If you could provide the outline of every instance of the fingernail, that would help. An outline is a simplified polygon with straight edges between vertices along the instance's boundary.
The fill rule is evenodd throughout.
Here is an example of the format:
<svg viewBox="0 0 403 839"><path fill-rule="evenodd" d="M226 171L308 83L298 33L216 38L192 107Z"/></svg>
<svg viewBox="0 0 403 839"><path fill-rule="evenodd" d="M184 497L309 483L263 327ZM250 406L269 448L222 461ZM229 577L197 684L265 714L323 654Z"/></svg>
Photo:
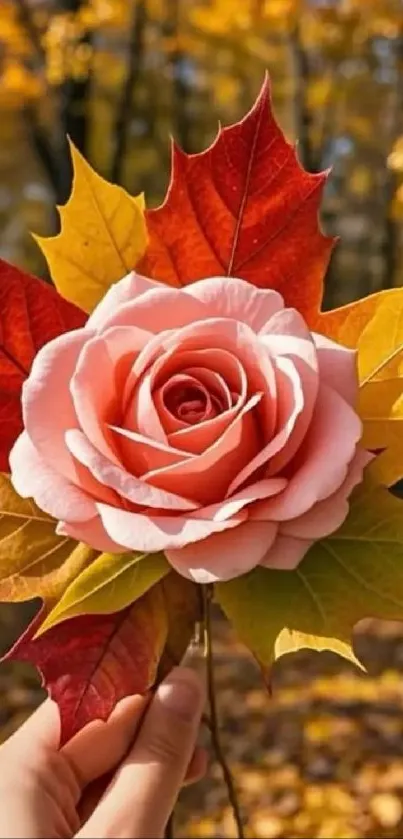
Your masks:
<svg viewBox="0 0 403 839"><path fill-rule="evenodd" d="M187 721L191 721L201 714L203 698L203 686L201 681L196 672L190 669L181 667L174 670L170 675L160 686L157 692L159 701L168 709L180 716Z"/></svg>

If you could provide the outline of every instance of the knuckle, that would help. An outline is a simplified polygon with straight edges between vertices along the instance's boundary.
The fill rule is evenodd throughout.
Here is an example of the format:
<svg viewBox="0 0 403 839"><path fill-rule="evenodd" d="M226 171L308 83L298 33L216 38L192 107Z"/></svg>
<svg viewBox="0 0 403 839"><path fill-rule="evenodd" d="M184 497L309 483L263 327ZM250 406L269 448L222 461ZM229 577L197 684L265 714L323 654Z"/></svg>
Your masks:
<svg viewBox="0 0 403 839"><path fill-rule="evenodd" d="M180 756L181 752L180 743L172 736L168 730L160 731L155 730L150 737L146 745L147 751L151 758L165 764L171 764L176 762Z"/></svg>

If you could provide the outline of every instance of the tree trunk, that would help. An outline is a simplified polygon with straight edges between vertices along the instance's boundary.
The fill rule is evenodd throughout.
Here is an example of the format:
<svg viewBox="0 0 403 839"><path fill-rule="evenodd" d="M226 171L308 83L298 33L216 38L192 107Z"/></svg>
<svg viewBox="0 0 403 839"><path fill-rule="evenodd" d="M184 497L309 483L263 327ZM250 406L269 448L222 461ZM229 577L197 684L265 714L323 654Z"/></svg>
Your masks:
<svg viewBox="0 0 403 839"><path fill-rule="evenodd" d="M189 94L189 83L186 77L187 70L186 63L186 56L180 46L179 42L182 15L181 0L167 0L167 20L165 28L167 35L171 37L175 44L170 57L173 91L173 111L172 118L175 138L183 149L188 152L192 152L192 139L191 124L188 110Z"/></svg>
<svg viewBox="0 0 403 839"><path fill-rule="evenodd" d="M61 85L59 91L60 103L59 107L60 129L59 135L61 146L59 150L62 164L60 168L58 190L58 203L65 203L71 191L72 171L70 155L68 147L67 138L71 139L80 152L85 156L87 151L89 123L89 99L91 84L91 77L88 73L84 78L76 78L68 77ZM70 13L77 13L84 4L84 0L59 0L59 8L61 12ZM89 32L84 32L80 40L81 45L90 45L91 37Z"/></svg>
<svg viewBox="0 0 403 839"><path fill-rule="evenodd" d="M114 141L115 144L111 167L111 182L122 184L124 163L128 145L128 129L132 113L134 91L140 76L144 55L144 37L147 23L148 13L146 0L137 0L134 8L129 43L127 72L122 91L117 113Z"/></svg>

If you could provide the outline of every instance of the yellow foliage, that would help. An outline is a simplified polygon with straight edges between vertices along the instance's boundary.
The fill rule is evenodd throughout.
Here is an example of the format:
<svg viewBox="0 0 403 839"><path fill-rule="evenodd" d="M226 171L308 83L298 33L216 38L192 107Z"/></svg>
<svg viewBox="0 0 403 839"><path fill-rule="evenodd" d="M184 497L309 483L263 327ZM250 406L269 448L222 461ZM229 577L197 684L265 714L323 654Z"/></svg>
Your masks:
<svg viewBox="0 0 403 839"><path fill-rule="evenodd" d="M95 557L97 552L68 538L56 534L56 522L36 506L32 500L23 499L15 492L7 475L0 473L0 601L26 601L38 596L49 602L55 602L89 561Z"/></svg>
<svg viewBox="0 0 403 839"><path fill-rule="evenodd" d="M61 231L57 236L49 238L35 237L47 260L53 281L61 294L87 312L92 311L111 285L133 270L145 250L147 241L144 217L144 204L142 196L134 198L120 187L112 185L95 173L75 147L70 143L74 172L72 194L65 206L60 208Z"/></svg>
<svg viewBox="0 0 403 839"><path fill-rule="evenodd" d="M392 150L387 159L387 163L390 168L395 171L399 172L403 172L403 136L400 136L396 141Z"/></svg>
<svg viewBox="0 0 403 839"><path fill-rule="evenodd" d="M11 59L7 59L0 75L0 101L2 105L22 108L27 102L38 99L43 93L43 84L41 78L29 71L21 62Z"/></svg>
<svg viewBox="0 0 403 839"><path fill-rule="evenodd" d="M171 570L168 562L163 554L146 555L129 552L121 555L101 554L73 580L41 626L38 635L42 634L66 619L85 614L110 614L124 609L144 594Z"/></svg>

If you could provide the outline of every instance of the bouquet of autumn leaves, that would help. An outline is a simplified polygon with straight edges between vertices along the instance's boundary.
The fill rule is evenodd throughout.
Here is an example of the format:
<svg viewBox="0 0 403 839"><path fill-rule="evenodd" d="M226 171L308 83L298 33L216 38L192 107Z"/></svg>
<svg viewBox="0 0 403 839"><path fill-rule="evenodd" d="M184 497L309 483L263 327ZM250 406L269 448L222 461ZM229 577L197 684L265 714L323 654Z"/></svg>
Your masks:
<svg viewBox="0 0 403 839"><path fill-rule="evenodd" d="M318 211L327 173L310 174L303 170L273 117L267 81L251 111L240 123L221 130L209 150L189 156L174 145L171 183L163 205L146 211L142 201L98 177L73 146L74 183L71 198L61 210L61 231L55 238L39 239L56 289L3 262L1 266L1 376L0 600L17 601L41 597L43 608L7 657L32 661L41 671L46 687L59 706L64 742L93 718L107 718L119 698L150 689L183 656L208 603L215 599L266 673L276 657L301 647L328 648L353 659L351 633L356 621L367 616L403 618L403 505L389 490L403 475L403 411L402 388L403 290L384 291L333 311L321 313L323 281L334 241L319 230Z"/></svg>

